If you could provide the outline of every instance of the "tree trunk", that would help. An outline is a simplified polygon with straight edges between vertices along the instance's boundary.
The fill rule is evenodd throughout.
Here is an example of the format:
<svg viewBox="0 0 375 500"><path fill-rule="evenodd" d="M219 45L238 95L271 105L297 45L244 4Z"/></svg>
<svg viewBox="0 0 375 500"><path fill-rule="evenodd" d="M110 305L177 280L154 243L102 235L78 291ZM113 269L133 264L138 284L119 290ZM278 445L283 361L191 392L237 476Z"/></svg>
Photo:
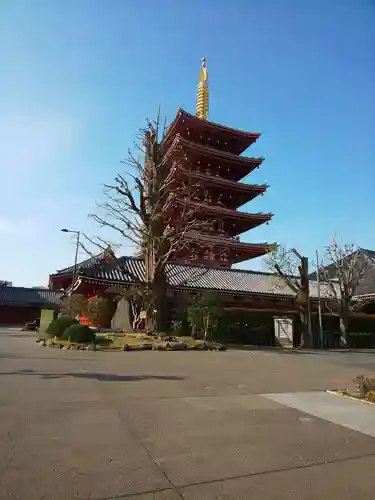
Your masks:
<svg viewBox="0 0 375 500"><path fill-rule="evenodd" d="M154 332L163 334L167 333L168 329L168 313L166 291L166 285L164 273L163 271L160 271L154 276L154 280L152 285L153 305L153 328Z"/></svg>
<svg viewBox="0 0 375 500"><path fill-rule="evenodd" d="M309 296L304 290L300 290L297 299L297 303L299 307L299 311L301 324L301 343L300 347L305 348L312 348L311 335L311 330L309 308Z"/></svg>
<svg viewBox="0 0 375 500"><path fill-rule="evenodd" d="M204 340L207 340L208 333L209 323L210 318L209 315L208 316L204 318Z"/></svg>
<svg viewBox="0 0 375 500"><path fill-rule="evenodd" d="M340 311L340 346L344 348L348 348L349 320L349 301L347 298L343 297L342 299Z"/></svg>
<svg viewBox="0 0 375 500"><path fill-rule="evenodd" d="M312 342L310 314L310 292L309 288L308 265L308 257L301 257L301 265L299 266L300 276L300 289L297 298L297 303L299 303L300 308L301 326L301 330L302 338L301 347L306 348L312 348Z"/></svg>
<svg viewBox="0 0 375 500"><path fill-rule="evenodd" d="M309 327L309 323L308 312L303 307L300 312L301 328L301 342L300 347L305 348L310 348L311 346Z"/></svg>

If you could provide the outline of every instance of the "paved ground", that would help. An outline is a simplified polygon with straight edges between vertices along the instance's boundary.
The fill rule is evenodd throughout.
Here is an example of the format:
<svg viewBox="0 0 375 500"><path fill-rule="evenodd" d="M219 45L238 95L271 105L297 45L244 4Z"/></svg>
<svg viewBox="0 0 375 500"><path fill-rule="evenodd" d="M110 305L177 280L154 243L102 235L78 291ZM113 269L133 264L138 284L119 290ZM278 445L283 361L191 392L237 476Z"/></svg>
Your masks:
<svg viewBox="0 0 375 500"><path fill-rule="evenodd" d="M375 353L293 354L270 351L258 352L162 352L114 353L63 351L36 346L32 335L2 330L0 336L0 498L26 500L123 499L159 500L264 499L270 500L367 499L374 497L375 485L375 419L375 407L355 402L349 411L340 397L319 393L327 388L346 387L355 374L375 372Z"/></svg>

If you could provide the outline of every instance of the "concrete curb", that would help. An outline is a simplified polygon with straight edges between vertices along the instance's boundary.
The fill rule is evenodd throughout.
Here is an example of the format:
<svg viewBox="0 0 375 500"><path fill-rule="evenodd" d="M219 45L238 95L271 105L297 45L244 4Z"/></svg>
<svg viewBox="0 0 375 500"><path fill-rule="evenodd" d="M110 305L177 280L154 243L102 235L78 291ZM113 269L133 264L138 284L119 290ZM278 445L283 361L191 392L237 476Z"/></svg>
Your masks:
<svg viewBox="0 0 375 500"><path fill-rule="evenodd" d="M353 397L353 396L348 395L339 393L339 391L330 390L326 390L327 393L332 395L339 396L353 400L359 402L375 406L375 403L362 399Z"/></svg>

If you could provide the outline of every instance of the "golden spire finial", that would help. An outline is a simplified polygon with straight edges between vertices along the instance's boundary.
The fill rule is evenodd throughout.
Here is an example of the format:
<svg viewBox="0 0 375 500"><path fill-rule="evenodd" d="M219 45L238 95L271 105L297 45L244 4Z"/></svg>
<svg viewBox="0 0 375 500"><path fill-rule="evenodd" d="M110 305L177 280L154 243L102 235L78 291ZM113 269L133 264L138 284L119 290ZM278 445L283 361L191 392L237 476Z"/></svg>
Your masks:
<svg viewBox="0 0 375 500"><path fill-rule="evenodd" d="M208 100L209 96L208 87L208 75L206 67L206 60L204 56L202 59L202 68L199 74L199 78L197 90L196 103L196 114L199 118L204 119L208 119L208 112L209 104Z"/></svg>

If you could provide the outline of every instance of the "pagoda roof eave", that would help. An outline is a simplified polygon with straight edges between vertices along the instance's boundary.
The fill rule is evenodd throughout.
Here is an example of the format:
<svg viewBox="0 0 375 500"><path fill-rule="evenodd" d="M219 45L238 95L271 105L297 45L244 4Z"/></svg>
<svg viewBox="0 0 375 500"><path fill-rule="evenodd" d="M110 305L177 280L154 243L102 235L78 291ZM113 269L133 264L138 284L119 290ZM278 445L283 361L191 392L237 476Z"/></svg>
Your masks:
<svg viewBox="0 0 375 500"><path fill-rule="evenodd" d="M223 248L228 249L239 254L236 258L231 254L231 260L234 262L239 262L263 256L270 252L272 250L273 246L268 243L249 243L237 241L233 239L225 238L192 231L185 234L187 239L192 238L192 243L197 240L205 244L211 245L217 248Z"/></svg>
<svg viewBox="0 0 375 500"><path fill-rule="evenodd" d="M199 233L198 231L188 231L185 235L187 239L193 238L195 239L199 239L205 242L214 244L218 246L228 247L239 250L257 250L262 251L263 249L265 254L272 250L273 245L265 242L263 243L249 243L245 242L237 241L233 239L225 238L221 238L221 237L203 233Z"/></svg>
<svg viewBox="0 0 375 500"><path fill-rule="evenodd" d="M191 114L180 108L177 113L175 118L167 130L164 142L167 143L172 140L175 134L181 120L185 119L190 124L192 128L204 128L221 135L238 139L242 141L241 147L237 150L237 154L240 154L244 151L260 137L261 133L257 132L248 132L236 129L203 119Z"/></svg>
<svg viewBox="0 0 375 500"><path fill-rule="evenodd" d="M242 192L251 193L255 193L260 194L265 192L269 186L268 184L257 185L253 184L247 184L226 179L222 177L205 174L199 172L193 171L188 170L183 168L173 168L168 176L171 181L175 177L182 176L200 180L209 185L216 185L224 187L228 190L238 191Z"/></svg>
<svg viewBox="0 0 375 500"><path fill-rule="evenodd" d="M191 200L180 199L173 195L171 195L164 206L164 210L166 210L170 204L174 202L180 205L185 205L185 206L199 209L199 213L205 213L209 214L212 213L217 214L220 216L234 219L251 220L261 220L265 222L270 220L274 214L272 213L262 213L264 212L253 213L241 212L233 209L229 209L219 206L215 206L208 204L195 202Z"/></svg>
<svg viewBox="0 0 375 500"><path fill-rule="evenodd" d="M252 157L240 156L236 154L224 151L194 142L183 138L180 134L176 134L171 144L165 153L163 159L163 163L167 162L172 154L181 145L188 150L193 151L207 157L220 159L222 161L230 163L235 167L236 164L246 164L253 167L252 170L259 167L264 160L264 157Z"/></svg>

